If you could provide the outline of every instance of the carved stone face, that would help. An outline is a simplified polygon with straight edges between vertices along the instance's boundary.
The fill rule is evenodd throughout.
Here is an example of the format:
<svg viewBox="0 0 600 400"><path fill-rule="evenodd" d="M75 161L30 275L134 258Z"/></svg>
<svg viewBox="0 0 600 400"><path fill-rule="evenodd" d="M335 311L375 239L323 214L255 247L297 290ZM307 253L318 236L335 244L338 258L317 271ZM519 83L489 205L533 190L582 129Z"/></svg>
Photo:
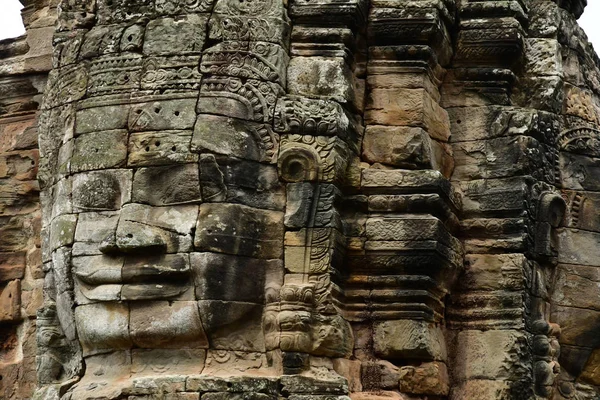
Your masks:
<svg viewBox="0 0 600 400"><path fill-rule="evenodd" d="M288 28L282 2L235 2L239 10L226 2L215 2L212 26L207 23L213 5L208 2L157 2L152 10L103 1L97 4L97 18L80 39L80 48L70 56L65 44L48 90L40 137L43 159L39 174L43 189L48 300L56 304L57 316L67 341L79 344L90 372L94 369L92 360L126 352L134 364L162 368L183 363L191 365L185 373L199 373L203 368L230 361L235 364L240 353L251 363L242 368L264 368L265 342L263 331L263 313L267 286L278 288L283 282L283 213L286 187L279 181L276 160L279 139L271 127L277 98L282 95L288 56L283 47ZM257 21L270 28L239 40L237 36L251 33L244 16L249 13L266 17ZM151 17L149 22L133 23L140 16ZM210 47L204 42L209 33L214 40ZM161 355L147 358L149 351Z"/></svg>
<svg viewBox="0 0 600 400"><path fill-rule="evenodd" d="M205 350L211 344L219 350L265 351L261 326L266 274L282 275L283 212L284 194L274 165L207 152L201 147L204 135L219 135L231 127L244 128L243 122L223 117L195 115L195 99L173 99L164 94L140 103L90 107L77 111L71 155L66 162L71 172L56 180L50 191L54 194L54 209L62 207L49 225L47 249L51 252L54 275L74 284L64 292L73 291L75 325L84 356L115 350L180 348ZM251 155L260 154L263 150L249 139ZM69 308L66 304L58 309L63 319L68 319ZM234 327L241 315L244 319L243 326Z"/></svg>

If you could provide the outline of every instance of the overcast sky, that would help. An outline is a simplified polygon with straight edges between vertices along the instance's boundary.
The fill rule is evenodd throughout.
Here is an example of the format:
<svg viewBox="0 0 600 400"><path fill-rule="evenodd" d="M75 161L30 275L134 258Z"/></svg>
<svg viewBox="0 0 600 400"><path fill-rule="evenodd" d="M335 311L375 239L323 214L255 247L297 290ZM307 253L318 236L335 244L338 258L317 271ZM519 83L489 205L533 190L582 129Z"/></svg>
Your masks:
<svg viewBox="0 0 600 400"><path fill-rule="evenodd" d="M19 11L22 6L18 0L0 0L0 39L15 37L24 33ZM584 14L580 19L581 26L585 29L590 40L594 45L597 52L600 53L600 0L587 1L589 3Z"/></svg>

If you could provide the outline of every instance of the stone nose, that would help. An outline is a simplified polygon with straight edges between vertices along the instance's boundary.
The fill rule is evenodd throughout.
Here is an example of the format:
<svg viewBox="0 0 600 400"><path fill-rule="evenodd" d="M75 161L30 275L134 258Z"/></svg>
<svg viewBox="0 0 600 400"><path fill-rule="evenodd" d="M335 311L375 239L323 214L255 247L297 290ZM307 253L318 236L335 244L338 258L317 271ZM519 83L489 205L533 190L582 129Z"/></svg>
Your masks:
<svg viewBox="0 0 600 400"><path fill-rule="evenodd" d="M166 252L167 244L160 232L157 228L147 225L130 221L121 221L118 225L116 231L103 240L99 248L101 252L105 254L126 253L151 254L162 253Z"/></svg>

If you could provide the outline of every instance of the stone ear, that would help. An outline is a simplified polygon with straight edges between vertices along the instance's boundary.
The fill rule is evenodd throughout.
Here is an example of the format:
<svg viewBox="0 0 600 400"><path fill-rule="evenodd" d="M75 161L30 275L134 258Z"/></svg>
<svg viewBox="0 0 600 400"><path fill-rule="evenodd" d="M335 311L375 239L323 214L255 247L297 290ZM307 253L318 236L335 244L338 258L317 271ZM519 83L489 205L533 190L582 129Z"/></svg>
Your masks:
<svg viewBox="0 0 600 400"><path fill-rule="evenodd" d="M555 228L560 226L566 211L566 202L559 194L551 192L546 192L541 195L538 213L538 220L541 222L546 222Z"/></svg>
<svg viewBox="0 0 600 400"><path fill-rule="evenodd" d="M555 253L553 249L555 246L553 240L552 229L560 226L566 211L566 204L564 200L559 194L552 192L543 192L539 201L539 206L537 214L538 221L535 239L535 253L539 256L551 256Z"/></svg>
<svg viewBox="0 0 600 400"><path fill-rule="evenodd" d="M319 165L318 161L319 157L312 149L294 146L283 151L280 155L278 162L278 171L282 180L289 182L314 181L318 179L319 171Z"/></svg>

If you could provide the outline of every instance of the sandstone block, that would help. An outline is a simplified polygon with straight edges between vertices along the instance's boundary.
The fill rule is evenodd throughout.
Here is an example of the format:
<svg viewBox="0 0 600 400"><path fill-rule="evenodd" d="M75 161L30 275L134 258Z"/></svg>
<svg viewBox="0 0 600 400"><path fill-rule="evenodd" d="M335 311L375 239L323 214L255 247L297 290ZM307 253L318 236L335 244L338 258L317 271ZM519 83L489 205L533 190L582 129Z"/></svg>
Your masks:
<svg viewBox="0 0 600 400"><path fill-rule="evenodd" d="M74 300L77 305L81 305L90 304L99 301L120 301L122 298L122 291L123 285L119 284L102 284L101 286L93 287L89 287L82 283L75 284L74 296Z"/></svg>
<svg viewBox="0 0 600 400"><path fill-rule="evenodd" d="M222 300L263 303L264 298L266 270L270 268L283 268L281 260L265 260L215 253L191 253L190 260L195 283L196 297L202 300Z"/></svg>
<svg viewBox="0 0 600 400"><path fill-rule="evenodd" d="M600 350L595 349L588 360L581 375L581 379L594 385L600 384Z"/></svg>
<svg viewBox="0 0 600 400"><path fill-rule="evenodd" d="M521 290L525 288L526 278L525 272L527 267L527 261L524 255L516 254L467 254L465 257L465 270L461 278L457 283L459 288L471 290Z"/></svg>
<svg viewBox="0 0 600 400"><path fill-rule="evenodd" d="M296 183L290 183L286 185L287 194L286 199L285 225L289 228L299 228L307 226L307 225L312 217L312 205L315 188L313 183L307 182L300 182Z"/></svg>
<svg viewBox="0 0 600 400"><path fill-rule="evenodd" d="M54 274L55 286L57 293L69 292L73 290L73 277L71 271L72 258L71 249L67 247L62 247L52 252L52 270Z"/></svg>
<svg viewBox="0 0 600 400"><path fill-rule="evenodd" d="M443 224L439 219L429 215L407 214L405 216L399 217L374 217L366 219L366 238L370 241L408 241L431 240L436 240L449 246L454 246L455 244L453 239Z"/></svg>
<svg viewBox="0 0 600 400"><path fill-rule="evenodd" d="M294 273L323 273L339 267L344 253L344 238L335 228L304 228L298 231L288 231L285 235L285 266L288 271Z"/></svg>
<svg viewBox="0 0 600 400"><path fill-rule="evenodd" d="M453 146L456 165L452 179L462 181L484 178L500 178L518 175L538 174L546 169L548 172L553 168L553 164L545 158L545 150L539 142L531 137L521 136L512 137L491 139L492 140L473 141L458 143Z"/></svg>
<svg viewBox="0 0 600 400"><path fill-rule="evenodd" d="M343 58L339 57L295 57L291 59L288 68L288 89L291 94L312 97L321 97L334 99L342 103L353 102L355 96L354 91L353 76L348 66Z"/></svg>
<svg viewBox="0 0 600 400"><path fill-rule="evenodd" d="M200 86L201 79L202 77L198 68L201 59L197 52L191 55L147 57L142 61L141 78L141 89L160 92L170 90L177 90L183 88L190 90L197 90ZM192 95L189 92L187 96Z"/></svg>
<svg viewBox="0 0 600 400"><path fill-rule="evenodd" d="M430 139L429 135L421 128L411 127L368 126L366 130L363 145L363 158L372 163L380 163L401 168L426 168L442 170L444 166L451 162L449 150L439 143Z"/></svg>
<svg viewBox="0 0 600 400"><path fill-rule="evenodd" d="M600 158L587 156L582 154L577 154L565 152L561 152L559 156L560 180L563 188L574 190L599 191L600 187L597 171L600 164Z"/></svg>
<svg viewBox="0 0 600 400"><path fill-rule="evenodd" d="M205 202L223 202L227 197L227 187L225 184L225 177L218 164L216 158L213 154L201 154L199 166L200 174L200 183L202 196Z"/></svg>
<svg viewBox="0 0 600 400"><path fill-rule="evenodd" d="M350 392L362 392L361 375L361 362L358 360L350 360L342 358L336 358L332 360L334 369L337 373L345 378L348 382L348 387Z"/></svg>
<svg viewBox="0 0 600 400"><path fill-rule="evenodd" d="M244 352L229 350L207 350L206 367L202 373L218 376L243 375L250 375L255 374L267 364L266 354L262 352Z"/></svg>
<svg viewBox="0 0 600 400"><path fill-rule="evenodd" d="M197 164L184 164L182 165L174 165L155 167L141 168L136 171L133 181L133 185L131 194L133 202L144 203L154 206L166 206L170 204L197 202L201 202L201 188L198 168ZM176 186L172 182L177 182Z"/></svg>
<svg viewBox="0 0 600 400"><path fill-rule="evenodd" d="M112 29L106 26L98 26L94 27L87 32L82 40L82 41L78 56L80 59L97 57L101 55L109 54L118 52L120 46L119 45L123 31L124 25L116 26ZM62 52L65 53L66 48L70 46L66 42ZM61 54L62 62L67 61L63 55ZM77 61L75 56L71 62Z"/></svg>
<svg viewBox="0 0 600 400"><path fill-rule="evenodd" d="M73 179L67 178L58 180L54 185L47 188L45 192L40 193L40 201L42 208L42 220L43 226L48 226L51 220L57 216L65 214L69 214L73 212L72 203L72 183Z"/></svg>
<svg viewBox="0 0 600 400"><path fill-rule="evenodd" d="M208 76L203 79L199 97L196 109L199 114L213 114L256 122L269 123L273 119L276 103L276 99L285 93L280 84L252 79L243 80L237 77L215 76ZM245 94L240 96L237 92ZM248 100L243 96L249 96Z"/></svg>
<svg viewBox="0 0 600 400"><path fill-rule="evenodd" d="M222 201L241 204L262 209L283 210L285 202L284 188L278 177L277 168L272 165L267 165L256 162L206 154L201 154L200 176L203 193L209 192L210 196L205 196L205 201Z"/></svg>
<svg viewBox="0 0 600 400"><path fill-rule="evenodd" d="M584 342L587 347L594 348L600 346L600 337L596 334L597 330L600 325L600 312L595 310L591 310L580 308L560 306L557 305L552 307L550 320L561 326L561 334L560 338L561 344L579 346Z"/></svg>
<svg viewBox="0 0 600 400"><path fill-rule="evenodd" d="M399 377L399 387L401 392L415 394L428 395L447 396L449 391L450 384L446 364L439 362L432 362L430 363L424 363L418 366L407 366L400 368Z"/></svg>
<svg viewBox="0 0 600 400"><path fill-rule="evenodd" d="M140 0L134 0L124 4L117 6L110 0L98 0L97 10L98 20L101 24L106 24L115 23L138 19L143 16L153 16L152 5Z"/></svg>
<svg viewBox="0 0 600 400"><path fill-rule="evenodd" d="M275 400L278 398L275 396L261 393L247 392L242 393L217 392L213 393L206 393L202 395L201 400Z"/></svg>
<svg viewBox="0 0 600 400"><path fill-rule="evenodd" d="M200 400L200 394L198 393L171 393L165 395L165 400Z"/></svg>
<svg viewBox="0 0 600 400"><path fill-rule="evenodd" d="M338 377L325 380L297 375L283 375L280 380L282 387L281 389L283 393L297 394L328 395L336 394L341 395L346 394L348 390L346 378Z"/></svg>
<svg viewBox="0 0 600 400"><path fill-rule="evenodd" d="M462 189L463 197L463 203L465 216L475 216L479 217L483 215L496 213L502 210L504 212L522 210L523 202L526 194L527 184L525 180L520 178L486 179L480 179L467 182L459 182L458 185Z"/></svg>
<svg viewBox="0 0 600 400"><path fill-rule="evenodd" d="M203 12L210 11L215 1L203 1L196 3L189 4L184 1L176 1L174 2L170 0L155 0L155 8L156 12L160 15L175 15L189 13Z"/></svg>
<svg viewBox="0 0 600 400"><path fill-rule="evenodd" d="M600 233L586 231L566 228L559 228L557 232L558 245L561 250L559 253L559 262L567 264L573 264L595 266L599 265L598 261L600 256L600 249L598 246L600 242Z"/></svg>
<svg viewBox="0 0 600 400"><path fill-rule="evenodd" d="M128 166L143 166L168 165L181 163L198 162L198 155L189 152L192 131L161 131L159 132L137 132L130 135L128 146L128 158L127 162Z"/></svg>
<svg viewBox="0 0 600 400"><path fill-rule="evenodd" d="M149 224L139 221L121 220L118 225L115 238L109 238L102 243L100 247L101 251L108 254L116 250L125 253L147 254L147 252L156 253L166 252L173 253L190 251L192 247L192 242L191 231L186 234L169 229L169 225L161 226L158 224Z"/></svg>
<svg viewBox="0 0 600 400"><path fill-rule="evenodd" d="M23 278L24 273L25 269L25 254L22 252L7 252L5 253L0 253L0 282L3 282L15 279L19 279Z"/></svg>
<svg viewBox="0 0 600 400"><path fill-rule="evenodd" d="M290 29L289 20L283 15L283 3L277 5L265 16L257 16L255 12L250 12L246 10L236 16L235 29L230 29L231 17L231 13L226 9L232 5L226 1L217 1L210 20L209 29L209 38L219 41L232 41L271 42L287 48L289 45L288 37Z"/></svg>
<svg viewBox="0 0 600 400"><path fill-rule="evenodd" d="M321 136L337 136L343 139L356 138L358 128L357 121L350 115L349 115L339 103L333 100L318 99L301 96L286 96L278 100L275 113L274 127L275 131L281 134L297 134Z"/></svg>
<svg viewBox="0 0 600 400"><path fill-rule="evenodd" d="M21 282L18 278L9 282L0 289L0 322L13 322L19 320L21 317Z"/></svg>
<svg viewBox="0 0 600 400"><path fill-rule="evenodd" d="M479 140L488 139L510 133L507 131L509 119L503 116L511 111L508 107L490 106L486 107L451 107L447 108L452 134L452 142L456 143L471 140Z"/></svg>
<svg viewBox="0 0 600 400"><path fill-rule="evenodd" d="M79 169L79 164L73 169L72 159L75 155L75 152L82 148L85 153L86 149L86 145L91 145L90 140L90 134L86 134L84 139L80 139L76 140L72 139L62 144L58 150L58 155L56 159L56 168L54 172L56 173L59 179L65 177L73 172L77 172L80 170L84 170L89 167L83 167L83 169ZM89 149L92 153L101 152L106 152L106 143L102 143L102 139L106 141L106 137L100 139L100 141L97 146ZM90 160L90 161L97 164L101 160ZM78 148L75 143L78 143L81 142ZM112 140L111 138L107 138L108 142ZM88 169L95 169L93 166ZM82 161L80 157L78 161ZM40 161L40 166L43 164Z"/></svg>
<svg viewBox="0 0 600 400"><path fill-rule="evenodd" d="M564 99L565 99L562 110L565 115L575 116L596 124L599 124L599 115L600 111L599 100L593 96L589 90L584 89L565 83L564 88Z"/></svg>
<svg viewBox="0 0 600 400"><path fill-rule="evenodd" d="M350 400L406 400L408 397L403 396L397 392L393 391L377 391L373 392L366 392L350 393Z"/></svg>
<svg viewBox="0 0 600 400"><path fill-rule="evenodd" d="M471 399L485 399L508 400L513 399L513 396L511 386L511 381L503 380L471 379L458 384L452 388L450 395L450 399L454 400Z"/></svg>
<svg viewBox="0 0 600 400"><path fill-rule="evenodd" d="M235 301L205 300L201 300L197 303L201 319L212 348L236 351L256 352L257 351L261 352L265 350L263 329L262 328L262 317L263 305L259 304Z"/></svg>
<svg viewBox="0 0 600 400"><path fill-rule="evenodd" d="M130 317L128 305L121 303L98 303L79 306L75 308L75 320L77 328L77 333L83 349L84 355L96 354L107 350L130 349L133 344L130 337L129 326L129 321Z"/></svg>
<svg viewBox="0 0 600 400"><path fill-rule="evenodd" d="M135 259L126 258L122 268L122 281L134 283L151 281L160 278L161 283L171 283L184 282L187 286L190 273L190 263L187 254L166 254L162 255L150 255L133 258Z"/></svg>
<svg viewBox="0 0 600 400"><path fill-rule="evenodd" d="M447 112L438 105L424 89L386 89L374 88L368 95L365 113L365 124L372 125L411 126L424 128L432 138L443 142L447 141L450 135L450 125Z"/></svg>
<svg viewBox="0 0 600 400"><path fill-rule="evenodd" d="M563 80L558 76L536 76L534 77L527 77L523 78L523 84L520 92L515 93L514 98L520 103L528 107L555 113L560 113L563 101L568 95L564 93L564 89Z"/></svg>
<svg viewBox="0 0 600 400"><path fill-rule="evenodd" d="M51 251L63 246L67 246L73 244L74 240L75 232L77 221L77 215L70 214L59 216L52 221L51 228L50 237L48 245Z"/></svg>
<svg viewBox="0 0 600 400"><path fill-rule="evenodd" d="M120 223L126 221L137 222L157 227L174 232L180 235L190 235L195 224L198 211L198 206L194 205L182 205L166 207L154 207L142 204L132 203L124 205L121 212L122 213Z"/></svg>
<svg viewBox="0 0 600 400"><path fill-rule="evenodd" d="M185 98L181 99L175 98L173 99L156 99L142 102L132 105L128 119L128 127L131 132L164 131L167 130L192 130L196 117L195 109L196 103L196 98Z"/></svg>
<svg viewBox="0 0 600 400"><path fill-rule="evenodd" d="M85 134L75 138L73 153L70 163L72 172L78 172L90 170L111 168L124 166L126 161L127 151L127 131L121 130L112 130Z"/></svg>
<svg viewBox="0 0 600 400"><path fill-rule="evenodd" d="M0 130L2 137L0 140L0 151L3 152L33 148L37 146L37 127L33 126L34 120L24 120L22 121L7 122L0 125Z"/></svg>
<svg viewBox="0 0 600 400"><path fill-rule="evenodd" d="M115 170L91 171L74 175L72 181L72 200L75 211L91 211L114 210L118 209L124 204L131 200L132 171L121 169Z"/></svg>
<svg viewBox="0 0 600 400"><path fill-rule="evenodd" d="M363 360L361 368L361 377L363 390L367 391L386 390L397 390L400 376L400 370L397 366L387 361L365 362Z"/></svg>
<svg viewBox="0 0 600 400"><path fill-rule="evenodd" d="M257 124L239 119L203 114L197 118L191 143L191 149L196 152L209 151L219 154L255 161L272 162L276 155L278 148L278 140L276 136L268 125Z"/></svg>
<svg viewBox="0 0 600 400"><path fill-rule="evenodd" d="M164 17L153 20L147 25L144 39L143 50L144 54L149 55L170 55L199 54L203 47L206 34L207 16L202 14L188 14L176 18Z"/></svg>
<svg viewBox="0 0 600 400"><path fill-rule="evenodd" d="M552 299L554 304L571 307L576 307L600 311L600 306L596 300L600 295L600 269L597 267L558 264L554 289Z"/></svg>
<svg viewBox="0 0 600 400"><path fill-rule="evenodd" d="M577 228L588 231L600 232L600 219L597 214L596 210L600 208L600 194L589 192L583 193L575 191L564 191L568 209L571 211L565 214L564 226L572 228Z"/></svg>
<svg viewBox="0 0 600 400"><path fill-rule="evenodd" d="M194 242L195 249L202 251L211 251L242 256L270 259L281 258L283 251L283 213L279 212L262 210L240 205L212 203L214 204L201 204Z"/></svg>
<svg viewBox="0 0 600 400"><path fill-rule="evenodd" d="M100 245L104 240L114 235L116 231L119 217L118 213L110 212L90 212L88 213L80 213L78 217L78 223L75 232L75 242L73 245L73 256L101 254Z"/></svg>
<svg viewBox="0 0 600 400"><path fill-rule="evenodd" d="M264 42L260 43L252 42L241 44L233 44L230 42L221 42L204 50L200 67L200 72L204 74L209 74L225 76L238 76L244 78L261 80L279 83L284 87L286 82L286 68L289 61L289 57L286 50L277 44ZM260 68L251 67L254 65L260 65ZM219 2L220 7L225 2ZM278 3L277 7L281 7Z"/></svg>
<svg viewBox="0 0 600 400"><path fill-rule="evenodd" d="M26 151L6 153L4 155L0 155L0 178L7 179L14 179L22 181L35 180L36 178L39 155L37 150L30 150Z"/></svg>
<svg viewBox="0 0 600 400"><path fill-rule="evenodd" d="M430 192L433 191L449 198L449 200L455 204L461 204L461 200L459 196L452 187L449 181L443 176L441 172L433 170L424 170L414 171L410 170L366 168L361 171L361 185L366 195L375 191L379 192L384 188L386 192L393 194L416 193Z"/></svg>
<svg viewBox="0 0 600 400"><path fill-rule="evenodd" d="M370 88L378 88L387 89L394 88L425 89L430 96L437 101L439 101L440 95L437 84L432 81L432 77L426 73L403 71L403 73L380 73L369 74L367 77L367 83ZM386 72L384 68L382 72Z"/></svg>
<svg viewBox="0 0 600 400"><path fill-rule="evenodd" d="M272 394L277 394L277 380L273 378L263 377L235 376L218 377L205 375L199 376L191 376L187 378L186 387L187 391L208 392L242 392L249 389L254 392Z"/></svg>
<svg viewBox="0 0 600 400"><path fill-rule="evenodd" d="M525 338L523 333L515 330L491 330L487 331L466 330L458 332L456 344L453 349L454 355L451 372L455 379L511 379L517 371L526 367L521 360L524 355Z"/></svg>
<svg viewBox="0 0 600 400"><path fill-rule="evenodd" d="M110 106L84 108L76 112L75 123L75 135L77 136L82 134L95 132L125 129L127 127L127 123L130 106L126 105L108 105Z"/></svg>
<svg viewBox="0 0 600 400"><path fill-rule="evenodd" d="M26 216L14 215L16 216L6 216L0 217L0 237L2 237L2 241L0 241L0 249L5 252L20 251L24 250L26 245L30 238L31 234L27 226L32 222L30 218Z"/></svg>
<svg viewBox="0 0 600 400"><path fill-rule="evenodd" d="M190 301L194 299L193 290L191 290L187 282L153 283L131 283L123 284L120 294L120 299L124 301L161 300L178 301Z"/></svg>
<svg viewBox="0 0 600 400"><path fill-rule="evenodd" d="M207 348L208 344L195 301L175 301L171 302L161 301L141 303L130 303L130 331L131 339L134 345L141 348L177 348L182 349Z"/></svg>
<svg viewBox="0 0 600 400"><path fill-rule="evenodd" d="M376 354L386 359L396 359L437 360L446 361L447 355L445 341L441 329L434 324L423 321L411 320L397 320L391 321L378 322L374 324L374 332L373 341Z"/></svg>
<svg viewBox="0 0 600 400"><path fill-rule="evenodd" d="M526 47L526 70L530 75L553 76L560 76L563 68L561 55L558 41L554 39L530 38L525 41Z"/></svg>

